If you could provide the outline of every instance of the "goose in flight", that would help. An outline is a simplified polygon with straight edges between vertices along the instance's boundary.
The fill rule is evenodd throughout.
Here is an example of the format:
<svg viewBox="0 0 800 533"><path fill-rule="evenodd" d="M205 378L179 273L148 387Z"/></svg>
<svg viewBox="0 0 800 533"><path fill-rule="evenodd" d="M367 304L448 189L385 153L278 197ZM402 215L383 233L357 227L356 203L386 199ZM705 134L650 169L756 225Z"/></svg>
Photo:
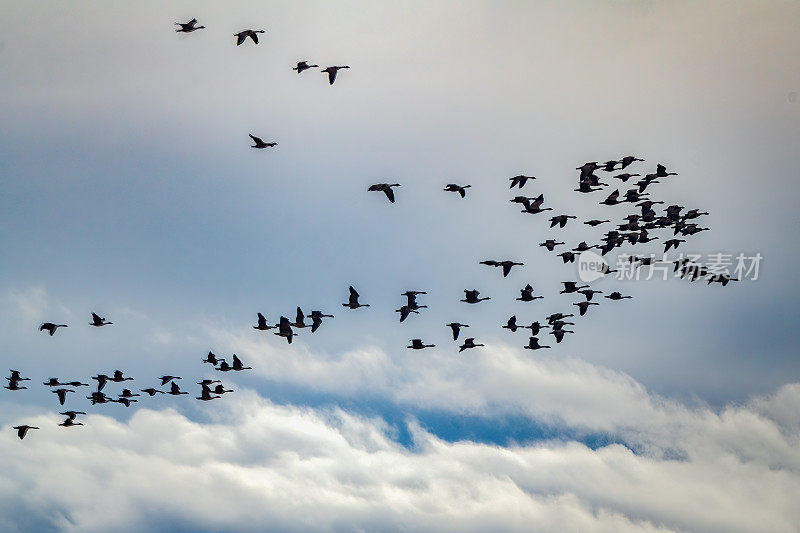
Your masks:
<svg viewBox="0 0 800 533"><path fill-rule="evenodd" d="M170 391L167 391L167 394L175 395L179 395L188 394L188 392L182 391L180 389L177 383L175 382L171 382L171 384Z"/></svg>
<svg viewBox="0 0 800 533"><path fill-rule="evenodd" d="M298 74L299 74L305 70L318 67L318 65L314 64L315 65L310 65L305 61L299 61L301 62L297 62L296 67L293 67L292 70L296 70Z"/></svg>
<svg viewBox="0 0 800 533"><path fill-rule="evenodd" d="M631 296L623 296L620 292L616 291L610 294L605 296L605 298L612 300L616 300L629 299L633 297Z"/></svg>
<svg viewBox="0 0 800 533"><path fill-rule="evenodd" d="M103 393L98 391L94 391L86 398L90 400L92 405L99 404L103 404L114 401L108 397Z"/></svg>
<svg viewBox="0 0 800 533"><path fill-rule="evenodd" d="M16 426L12 428L16 430L17 430L17 435L20 439L24 439L24 438L29 430L33 429L34 430L38 430L41 428L37 427L28 425L19 425L21 426Z"/></svg>
<svg viewBox="0 0 800 533"><path fill-rule="evenodd" d="M531 331L531 335L533 336L537 336L541 329L546 328L550 328L550 326L541 324L537 321L533 321L529 326L520 326L526 329L530 329Z"/></svg>
<svg viewBox="0 0 800 533"><path fill-rule="evenodd" d="M245 370L252 369L252 367L245 367L242 362L235 353L234 355L233 353L232 360L232 370L237 371L241 371Z"/></svg>
<svg viewBox="0 0 800 533"><path fill-rule="evenodd" d="M99 374L96 376L91 377L91 379L93 379L97 381L98 382L97 387L97 391L100 392L105 386L109 378L107 375L103 374Z"/></svg>
<svg viewBox="0 0 800 533"><path fill-rule="evenodd" d="M136 403L139 401L137 400L132 398L121 396L120 398L119 396L117 400L110 399L109 401L122 404L129 408L131 403Z"/></svg>
<svg viewBox="0 0 800 533"><path fill-rule="evenodd" d="M151 397L158 393L165 394L165 392L154 388L147 388L145 389L140 389L141 391L146 393Z"/></svg>
<svg viewBox="0 0 800 533"><path fill-rule="evenodd" d="M604 200L598 204L605 205L616 205L620 203L619 196L619 192L617 188Z"/></svg>
<svg viewBox="0 0 800 533"><path fill-rule="evenodd" d="M40 325L39 331L48 331L50 336L53 336L57 329L61 327L68 327L67 325L61 324L57 324L46 322Z"/></svg>
<svg viewBox="0 0 800 533"><path fill-rule="evenodd" d="M124 388L126 389L123 389L120 395L120 397L129 398L141 396L141 395L137 393L133 393L130 389Z"/></svg>
<svg viewBox="0 0 800 533"><path fill-rule="evenodd" d="M666 177L670 176L677 175L677 173L673 173L667 172L667 171L666 167L662 164L657 164L657 168L656 175L658 177Z"/></svg>
<svg viewBox="0 0 800 533"><path fill-rule="evenodd" d="M453 323L446 324L446 326L451 328L453 336L453 340L458 340L459 332L460 334L460 329L465 327L469 327L469 325L456 322L451 322Z"/></svg>
<svg viewBox="0 0 800 533"><path fill-rule="evenodd" d="M10 381L27 381L31 379L29 378L22 377L20 371L16 370L9 370L11 375L7 379Z"/></svg>
<svg viewBox="0 0 800 533"><path fill-rule="evenodd" d="M378 184L374 184L368 187L367 191L377 191L384 192L386 196L392 204L395 202L395 196L392 187L398 187L402 185L396 183L394 184L380 183Z"/></svg>
<svg viewBox="0 0 800 533"><path fill-rule="evenodd" d="M430 347L435 347L434 343L425 345L421 339L411 339L410 342L411 344L406 348L418 350Z"/></svg>
<svg viewBox="0 0 800 533"><path fill-rule="evenodd" d="M574 323L572 322L568 322L561 320L556 320L551 323L552 332L553 331L562 330L565 325L574 325ZM570 315L568 316L572 316L574 315Z"/></svg>
<svg viewBox="0 0 800 533"><path fill-rule="evenodd" d="M678 248L679 244L686 241L682 239L669 239L665 241L665 247L664 252L666 253L672 246L676 249Z"/></svg>
<svg viewBox="0 0 800 533"><path fill-rule="evenodd" d="M261 312L257 313L258 317L258 321L256 326L253 326L253 328L261 331L265 331L276 327L268 325L267 320ZM215 362L205 360L202 362L212 362L212 364L216 364L216 360ZM210 351L209 354L213 356Z"/></svg>
<svg viewBox="0 0 800 533"><path fill-rule="evenodd" d="M547 248L550 252L554 251L555 246L566 244L563 242L558 242L553 239L549 239L544 242L539 244L539 246Z"/></svg>
<svg viewBox="0 0 800 533"><path fill-rule="evenodd" d="M180 377L168 375L165 375L158 378L161 382L161 386L163 386L175 379L183 379Z"/></svg>
<svg viewBox="0 0 800 533"><path fill-rule="evenodd" d="M484 346L484 344L478 344L474 342L475 338L466 338L461 346L460 345L459 353L462 352L467 349Z"/></svg>
<svg viewBox="0 0 800 533"><path fill-rule="evenodd" d="M461 198L465 198L466 193L466 189L472 186L468 185L461 186L457 184L447 184L443 190L449 192L456 192L460 194Z"/></svg>
<svg viewBox="0 0 800 533"><path fill-rule="evenodd" d="M358 301L360 294L352 287L354 286L349 286L349 299L348 303L343 303L342 306L347 307L351 309L356 309L362 307L369 307L369 304L362 304Z"/></svg>
<svg viewBox="0 0 800 533"><path fill-rule="evenodd" d="M614 171L616 167L620 162L615 160L609 160L602 164L602 170L607 171L605 172L610 172Z"/></svg>
<svg viewBox="0 0 800 533"><path fill-rule="evenodd" d="M620 179L623 183L628 181L631 177L637 177L641 176L640 174L636 173L623 173L613 176L613 177L617 179Z"/></svg>
<svg viewBox="0 0 800 533"><path fill-rule="evenodd" d="M84 424L79 422L75 422L75 417L69 417L66 419L58 425L62 427L70 427L84 425Z"/></svg>
<svg viewBox="0 0 800 533"><path fill-rule="evenodd" d="M561 343L566 333L574 333L574 331L559 329L554 329L551 333L556 339L556 343Z"/></svg>
<svg viewBox="0 0 800 533"><path fill-rule="evenodd" d="M481 264L496 267L502 267L503 277L507 277L511 270L513 266L521 266L525 263L514 262L509 260L500 261L492 260L485 260L478 263Z"/></svg>
<svg viewBox="0 0 800 533"><path fill-rule="evenodd" d="M600 305L596 302L592 302L587 300L581 302L575 303L572 304L576 306L579 308L579 315L582 316L586 313L590 305Z"/></svg>
<svg viewBox="0 0 800 533"><path fill-rule="evenodd" d="M594 248L597 246L590 246L584 241L578 244L578 246L572 250L578 252L582 252L592 249L590 248Z"/></svg>
<svg viewBox="0 0 800 533"><path fill-rule="evenodd" d="M296 312L296 317L295 322L291 324L294 327L301 329L308 327L308 326L305 322L305 316L300 307L297 307Z"/></svg>
<svg viewBox="0 0 800 533"><path fill-rule="evenodd" d="M586 301L591 301L593 297L594 294L602 294L602 291L589 289L581 289L583 290L575 291L582 294L586 297Z"/></svg>
<svg viewBox="0 0 800 533"><path fill-rule="evenodd" d="M551 229L557 225L562 228L564 228L568 221L568 219L576 219L576 216L566 215L562 214L562 215L555 216L550 219L551 224L550 225Z"/></svg>
<svg viewBox="0 0 800 533"><path fill-rule="evenodd" d="M215 394L222 395L226 393L235 392L231 389L225 389L223 385L221 383L217 385L216 385L213 390L212 392Z"/></svg>
<svg viewBox="0 0 800 533"><path fill-rule="evenodd" d="M579 167L576 167L577 170L580 170L580 180L583 181L593 174L595 170L599 169L602 166L596 162L588 162Z"/></svg>
<svg viewBox="0 0 800 533"><path fill-rule="evenodd" d="M75 392L74 390L70 389L63 388L60 388L50 391L58 395L57 396L59 400L60 405L64 405L66 397L66 394L71 392Z"/></svg>
<svg viewBox="0 0 800 533"><path fill-rule="evenodd" d="M515 299L518 301L527 302L533 301L537 299L543 299L543 296L533 296L533 287L528 283L524 288L520 290L521 296Z"/></svg>
<svg viewBox="0 0 800 533"><path fill-rule="evenodd" d="M406 291L400 295L407 297L407 306L413 310L424 308L428 307L425 305L419 305L416 300L417 295L424 294L428 293L424 291Z"/></svg>
<svg viewBox="0 0 800 533"><path fill-rule="evenodd" d="M547 322L552 325L555 322L566 318L575 316L572 314L566 314L559 312L557 313L551 314L550 316L546 317Z"/></svg>
<svg viewBox="0 0 800 533"><path fill-rule="evenodd" d="M526 202L522 202L524 207L522 211L524 213L533 214L537 214L545 211L554 210L548 207L544 208L540 207L541 204L537 205L533 204L529 202L525 201Z"/></svg>
<svg viewBox="0 0 800 533"><path fill-rule="evenodd" d="M222 396L216 395L212 395L211 389L206 385L202 385L201 390L201 395L195 398L202 401L207 401L220 398Z"/></svg>
<svg viewBox="0 0 800 533"><path fill-rule="evenodd" d="M237 38L237 46L242 45L249 36L255 44L258 44L259 42L257 34L266 32L263 30L255 30L247 29L233 35Z"/></svg>
<svg viewBox="0 0 800 533"><path fill-rule="evenodd" d="M535 336L530 336L528 344L523 348L533 350L549 348L551 347L547 345L539 345L539 339Z"/></svg>
<svg viewBox="0 0 800 533"><path fill-rule="evenodd" d="M102 318L96 314L97 313L92 312L92 320L93 321L88 324L96 327L100 327L106 325L110 325L114 323L108 321L104 318Z"/></svg>
<svg viewBox="0 0 800 533"><path fill-rule="evenodd" d="M343 69L349 69L349 66L329 66L321 71L328 74L329 84L333 86L338 70Z"/></svg>
<svg viewBox="0 0 800 533"><path fill-rule="evenodd" d="M113 374L113 376L108 378L111 381L118 383L129 380L133 380L133 378L131 377L125 377L123 376L123 372L119 370L115 370Z"/></svg>
<svg viewBox="0 0 800 533"><path fill-rule="evenodd" d="M323 314L321 311L315 310L309 315L312 321L311 332L315 332L322 324L322 318L333 318L333 315Z"/></svg>
<svg viewBox="0 0 800 533"><path fill-rule="evenodd" d="M624 156L620 162L622 164L620 169L624 169L634 162L638 161L641 162L645 161L634 156L626 156L625 158Z"/></svg>
<svg viewBox="0 0 800 533"><path fill-rule="evenodd" d="M286 338L288 344L292 344L292 339L295 334L291 327L291 322L285 317L281 315L280 320L278 327L278 331L273 334ZM223 360L220 364L224 363Z"/></svg>
<svg viewBox="0 0 800 533"><path fill-rule="evenodd" d="M400 309L394 311L400 313L400 321L401 323L408 317L410 313L414 313L419 314L419 311L413 309L407 305L403 305Z"/></svg>
<svg viewBox="0 0 800 533"><path fill-rule="evenodd" d="M515 331L519 328L518 327L516 323L516 315L512 315L507 321L506 325L501 326L502 328L507 329L512 332L517 332Z"/></svg>
<svg viewBox="0 0 800 533"><path fill-rule="evenodd" d="M264 142L262 139L251 134L249 134L254 143L250 148L263 149L269 147L273 147L278 144L275 142Z"/></svg>
<svg viewBox="0 0 800 533"><path fill-rule="evenodd" d="M205 363L209 363L215 366L217 365L218 361L217 357L213 352L209 351L207 357L206 355L206 359L202 359L201 363L202 362Z"/></svg>
<svg viewBox="0 0 800 533"><path fill-rule="evenodd" d="M732 281L740 281L737 279L733 278L723 273L712 275L708 278L708 284L715 283L713 282L720 283L723 287Z"/></svg>
<svg viewBox="0 0 800 533"><path fill-rule="evenodd" d="M588 181L581 181L578 188L574 189L575 192L585 193L589 193L597 191L602 189L602 185L603 186L607 185L602 183L598 181L596 186L594 186Z"/></svg>
<svg viewBox="0 0 800 533"><path fill-rule="evenodd" d="M459 300L466 303L476 304L482 301L490 299L490 297L479 298L480 291L476 290L465 290L465 299Z"/></svg>
<svg viewBox="0 0 800 533"><path fill-rule="evenodd" d="M511 183L509 187L513 189L516 185L521 190L530 178L530 180L537 179L533 176L518 175L509 179Z"/></svg>
<svg viewBox="0 0 800 533"><path fill-rule="evenodd" d="M590 287L587 285L577 286L577 282L571 281L563 282L564 288L560 293L561 294L577 292L578 290Z"/></svg>
<svg viewBox="0 0 800 533"><path fill-rule="evenodd" d="M27 389L27 387L18 385L20 380L9 378L7 378L9 382L7 386L3 386L5 388L12 391L23 390Z"/></svg>
<svg viewBox="0 0 800 533"><path fill-rule="evenodd" d="M64 385L73 387L88 386L88 384L87 383L83 383L79 381L72 381L61 384Z"/></svg>
<svg viewBox="0 0 800 533"><path fill-rule="evenodd" d="M43 385L50 387L62 386L63 384L59 382L58 378L49 378L49 380L45 382L43 382Z"/></svg>
<svg viewBox="0 0 800 533"><path fill-rule="evenodd" d="M575 261L575 256L574 252L570 251L566 251L556 255L561 257L564 264L569 263L571 263Z"/></svg>
<svg viewBox="0 0 800 533"><path fill-rule="evenodd" d="M181 27L175 31L177 32L190 33L197 30L206 28L203 26L197 26L197 21L194 17L193 19L186 23L174 23Z"/></svg>

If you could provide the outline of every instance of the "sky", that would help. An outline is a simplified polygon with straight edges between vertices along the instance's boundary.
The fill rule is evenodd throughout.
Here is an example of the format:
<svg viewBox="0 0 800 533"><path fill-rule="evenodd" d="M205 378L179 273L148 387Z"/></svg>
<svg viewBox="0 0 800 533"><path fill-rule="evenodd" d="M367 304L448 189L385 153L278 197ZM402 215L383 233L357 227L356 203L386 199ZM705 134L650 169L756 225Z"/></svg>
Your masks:
<svg viewBox="0 0 800 533"><path fill-rule="evenodd" d="M0 454L0 528L4 531L504 530L568 531L797 531L800 518L791 497L800 486L800 366L796 345L798 278L800 95L800 3L790 2L143 2L127 5L82 1L40 3L0 1L0 362L32 378L26 391L0 391ZM537 245L546 239L596 243L606 228L575 223L593 218L620 220L631 207L597 205L608 193L577 194L577 165L626 155L643 158L631 171L653 172L659 162L678 174L652 186L653 198L710 212L701 222L711 228L680 245L684 253L762 254L758 279L721 286L675 280L599 280L591 286L634 296L618 303L605 300L575 321L575 333L550 350L524 351L528 336L499 328L514 313L523 324L572 307L559 282L577 279L578 270ZM252 370L222 377L236 392L211 403L171 397L141 398L138 404L90 406L81 393L69 398L67 407L89 412L81 428L60 428L56 398L39 383L52 376L76 380L122 368L137 388L157 385L156 376L177 374L190 392L198 379L220 377L200 360L210 349L224 357L236 352ZM292 344L252 328L260 311L273 323L299 306L336 315L313 334L303 329ZM521 193L546 196L546 207L579 217L562 229L549 229L549 214L524 215L510 199L509 176L535 175ZM487 346L460 353L444 323L470 323L467 334ZM422 313L397 323L405 290L425 290ZM331 86L317 68L298 74L290 68L298 61L347 66ZM508 276L477 263L486 258L525 262ZM379 182L400 183L395 204L366 187ZM264 28L259 44L235 45L234 32ZM348 284L356 287L370 308L345 310ZM189 34L176 33L174 23L196 18L208 28ZM513 301L527 282L545 299L530 303ZM474 307L460 302L465 288L493 298ZM250 133L279 143L267 151L250 149ZM20 442L11 428L21 422L42 427ZM621 252L661 253L665 231L657 241ZM70 324L52 337L36 331L43 321ZM472 185L465 199L441 189L450 182ZM102 329L87 326L93 310L115 323ZM415 337L437 346L417 352L404 348Z"/></svg>

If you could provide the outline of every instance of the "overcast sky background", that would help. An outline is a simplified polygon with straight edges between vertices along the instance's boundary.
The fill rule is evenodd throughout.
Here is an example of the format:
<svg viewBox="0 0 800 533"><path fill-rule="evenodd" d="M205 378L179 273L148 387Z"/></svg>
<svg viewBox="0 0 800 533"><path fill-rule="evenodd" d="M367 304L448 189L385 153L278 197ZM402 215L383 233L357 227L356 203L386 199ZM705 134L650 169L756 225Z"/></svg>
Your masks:
<svg viewBox="0 0 800 533"><path fill-rule="evenodd" d="M145 2L114 6L103 2L0 2L0 364L34 378L29 391L0 393L1 448L14 464L5 474L4 530L202 529L251 529L257 521L273 520L277 529L424 529L448 527L559 530L758 530L759 508L780 532L800 528L797 512L776 496L755 502L747 490L797 489L800 463L800 360L797 356L800 168L800 3L565 2ZM628 155L643 157L634 172L650 173L660 161L679 174L651 187L655 198L711 212L701 222L713 229L690 238L682 252L763 254L759 279L722 287L701 282L601 280L596 288L635 296L624 303L604 300L574 325L576 333L546 353L521 350L528 338L499 328L512 313L523 323L574 308L558 282L577 278L577 270L537 245L548 238L593 244L605 230L571 222L565 229L548 229L547 215L524 215L509 201L508 177L522 173L538 177L522 191L580 219L624 217L631 207L596 205L608 193L576 194L577 165ZM135 377L137 389L155 384L156 375L177 374L188 384L214 374L199 360L208 351L239 354L255 371L224 377L239 392L207 405L181 398L142 399L137 408L93 407L85 428L57 429L53 394L37 385L50 376L79 380L118 368ZM258 310L274 321L299 306L336 315L314 334L304 329L292 344L252 329ZM55 475L33 471L67 459L80 484L107 488L120 516L99 521L91 495L65 500ZM230 520L191 517L197 502L172 495L193 486L201 500L217 490L211 462L224 470L230 492L243 491ZM300 445L347 470L281 462L286 487L258 485L279 474L270 458L298 452ZM173 489L153 516L139 461L168 478ZM596 464L618 456L633 469L612 482L631 491L617 499L600 497L612 483ZM426 309L398 325L401 291L427 289ZM488 347L459 354L444 323L470 323L469 334ZM348 65L332 87L316 68L298 75L289 68L302 59L322 65ZM504 469L476 452L515 458L529 479L509 481ZM508 278L477 262L489 258L524 261ZM8 426L37 420L47 427L20 443ZM384 181L401 183L394 206L366 186ZM713 512L704 517L676 494L690 486ZM265 29L260 44L236 46L233 34L246 28ZM638 475L664 495L658 502L636 501ZM353 311L340 307L352 283L370 307ZM208 28L188 35L175 33L173 23L195 17ZM403 480L359 478L374 468L409 472ZM458 302L467 287L493 298L475 307ZM513 301L527 282L546 299L527 304ZM466 200L440 190L449 182L472 184ZM51 338L36 331L42 320L70 324ZM275 149L252 150L248 132L279 143ZM99 330L86 325L93 310L115 323ZM102 460L118 465L113 482L93 468ZM208 486L186 475L180 446ZM409 354L409 338L437 344L437 348ZM253 416L278 435L247 432ZM30 523L10 518L14 506L31 510ZM666 231L659 242L622 251L660 252ZM720 484L726 476L741 481L741 494ZM84 392L69 399L71 409L87 407ZM551 457L551 476L530 455ZM427 476L468 467L473 474ZM643 461L658 471L635 475Z"/></svg>

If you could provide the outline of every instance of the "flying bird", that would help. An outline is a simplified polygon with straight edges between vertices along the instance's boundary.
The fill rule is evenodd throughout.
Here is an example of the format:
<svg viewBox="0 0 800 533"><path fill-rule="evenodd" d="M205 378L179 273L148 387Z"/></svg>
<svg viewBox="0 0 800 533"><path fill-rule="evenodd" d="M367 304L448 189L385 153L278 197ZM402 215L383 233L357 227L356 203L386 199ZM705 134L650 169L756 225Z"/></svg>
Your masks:
<svg viewBox="0 0 800 533"><path fill-rule="evenodd" d="M263 149L269 147L273 147L278 144L275 142L264 142L262 139L251 134L249 134L254 143L250 148Z"/></svg>
<svg viewBox="0 0 800 533"><path fill-rule="evenodd" d="M329 84L333 86L338 70L343 69L349 69L349 66L329 66L321 71L328 74Z"/></svg>
<svg viewBox="0 0 800 533"><path fill-rule="evenodd" d="M465 198L466 193L466 189L472 186L468 185L461 186L457 184L449 184L442 190L449 192L455 192L459 193L462 198Z"/></svg>
<svg viewBox="0 0 800 533"><path fill-rule="evenodd" d="M465 299L460 300L460 301L472 304L476 304L482 301L490 299L490 297L479 298L480 291L476 290L465 290Z"/></svg>
<svg viewBox="0 0 800 533"><path fill-rule="evenodd" d="M92 312L92 320L89 324L96 327L100 327L106 325L110 325L114 323L108 321L104 318L102 318L98 315L96 313Z"/></svg>
<svg viewBox="0 0 800 533"><path fill-rule="evenodd" d="M258 317L258 322L256 326L253 326L253 328L258 330L265 331L271 329L277 326L271 326L267 324L267 320L261 312L257 313ZM212 362L210 361L204 360L203 362ZM216 364L215 360L212 364ZM210 352L209 353L210 355L214 355Z"/></svg>
<svg viewBox="0 0 800 533"><path fill-rule="evenodd" d="M417 350L436 346L433 344L427 344L429 345L424 344L422 340L420 339L411 339L410 342L411 343L407 348L413 349Z"/></svg>
<svg viewBox="0 0 800 533"><path fill-rule="evenodd" d="M398 187L401 185L396 183L394 184L380 183L378 184L374 184L367 188L368 191L377 191L384 192L387 197L391 203L395 202L394 190L393 192L392 187Z"/></svg>
<svg viewBox="0 0 800 533"><path fill-rule="evenodd" d="M194 17L193 19L186 23L174 23L181 27L175 31L178 32L190 33L197 30L206 28L203 26L197 26L197 21Z"/></svg>
<svg viewBox="0 0 800 533"><path fill-rule="evenodd" d="M237 46L238 46L244 43L248 37L256 44L260 43L259 42L257 34L266 32L263 30L255 30L247 29L233 35L237 37Z"/></svg>
<svg viewBox="0 0 800 533"><path fill-rule="evenodd" d="M299 74L303 71L309 69L318 67L318 65L314 64L315 65L310 65L305 61L301 61L296 64L296 67L293 67L292 70L296 70Z"/></svg>
<svg viewBox="0 0 800 533"><path fill-rule="evenodd" d="M40 325L39 331L48 331L50 336L53 336L57 329L61 327L68 327L67 325L61 324L57 324L46 322Z"/></svg>
<svg viewBox="0 0 800 533"><path fill-rule="evenodd" d="M530 180L537 179L533 176L518 175L513 177L509 179L511 181L510 188L514 188L516 186L521 190L530 178Z"/></svg>
<svg viewBox="0 0 800 533"><path fill-rule="evenodd" d="M457 322L453 322L453 323L446 324L446 326L451 328L453 336L453 340L458 340L459 332L460 334L460 329L465 327L469 327L469 325L463 324Z"/></svg>
<svg viewBox="0 0 800 533"><path fill-rule="evenodd" d="M360 304L358 300L359 296L358 292L352 287L354 286L349 286L349 299L348 303L343 303L342 306L347 307L351 309L356 309L360 307L369 307L369 304Z"/></svg>
<svg viewBox="0 0 800 533"><path fill-rule="evenodd" d="M17 434L20 440L24 439L24 438L29 430L33 429L34 430L38 430L41 428L37 427L28 425L19 425L21 426L16 426L12 428L16 430L17 430Z"/></svg>
<svg viewBox="0 0 800 533"><path fill-rule="evenodd" d="M484 344L478 344L474 342L475 338L466 338L461 346L460 345L459 353L462 352L467 349L484 346Z"/></svg>

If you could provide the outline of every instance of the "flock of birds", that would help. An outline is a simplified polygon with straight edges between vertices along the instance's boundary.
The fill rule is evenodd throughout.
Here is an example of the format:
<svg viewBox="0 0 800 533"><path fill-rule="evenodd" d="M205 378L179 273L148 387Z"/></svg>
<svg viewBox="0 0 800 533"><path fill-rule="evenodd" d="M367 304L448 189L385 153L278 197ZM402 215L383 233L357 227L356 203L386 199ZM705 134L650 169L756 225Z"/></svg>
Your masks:
<svg viewBox="0 0 800 533"><path fill-rule="evenodd" d="M625 216L616 227L604 233L600 242L590 245L584 241L558 255L564 264L573 263L578 254L595 248L603 256L626 243L633 245L645 244L660 238L649 235L651 231L672 230L672 238L663 240L665 252L687 241L683 238L709 230L697 224L697 219L709 213L696 209L685 210L683 206L669 205L659 214L655 208L664 201L650 199L649 187L675 174L659 163L654 173L646 174L623 172L635 163L644 161L631 155L617 160L587 162L579 167L578 186L574 191L588 195L610 186L597 174L602 171L609 179L636 185L621 194L618 187L598 204L609 206L634 204L640 211ZM152 397L158 394L189 395L179 385L180 376L166 375L157 377L159 388L152 386L134 392L126 387L114 396L102 391L109 382L120 384L134 379L115 369L110 375L100 374L91 377L97 387L86 397L92 405L114 403L128 407L144 394ZM527 325L518 325L516 315L511 316L501 327L513 333L521 329L531 330L525 349L534 350L552 348L541 343L540 336L546 328L558 344L575 331L566 327L575 325L575 312L557 312ZM273 326L260 311L254 329L261 331L275 330L274 334L291 344L297 329L309 328L313 334L321 327L323 320L334 316L315 309L307 317L299 306L293 321L283 315ZM703 265L684 259L673 261L674 271L693 282L701 277L724 286L734 279L724 274L713 274ZM581 295L582 299L572 303L580 317L586 315L591 306L600 305L593 296L604 293L572 280L562 282L561 294ZM77 388L90 385L77 380L65 381L52 377L42 384L51 389L62 407ZM250 370L235 353L229 362L210 351L201 362L220 372ZM400 294L406 299L397 311L400 322L428 307L416 300L427 291L409 290ZM217 379L204 379L195 383L200 386L198 401L210 401L232 392ZM509 201L523 206L522 213L535 215L554 209L544 206L544 194L533 197L519 194ZM514 267L523 267L524 263L506 259L490 259L478 263L500 269L506 278ZM5 388L11 391L26 390L22 382L31 381L16 370L10 370ZM368 191L382 192L392 204L396 201L394 190L400 183L379 183L368 186ZM352 310L371 306L360 301L360 294L350 285L348 299L342 306ZM66 417L59 425L64 428L84 425L76 419L85 411L67 410L59 413ZM473 305L490 300L475 289L465 289L462 302ZM550 228L563 228L578 216L559 213L549 219ZM534 294L534 288L529 283L521 289L517 301L534 302L544 297ZM238 46L249 38L258 45L260 30L245 30L234 35ZM510 188L521 190L537 177L520 175L510 178ZM468 324L454 321L446 325L457 344L463 328L470 328ZM655 263L654 256L630 256L628 260L637 268ZM190 33L204 28L193 19L186 23L178 23L177 32ZM450 183L443 189L465 198L470 185ZM67 324L44 322L38 329L52 336ZM420 350L436 346L415 337L409 341L408 349ZM460 343L459 352L483 346L470 336ZM552 252L566 243L549 238L538 245ZM13 428L20 439L39 427L23 424ZM90 326L102 327L114 324L93 312ZM337 71L349 66L332 66L322 70L328 74L330 84L334 83ZM250 134L254 149L276 146ZM616 291L603 296L611 302L633 298ZM583 221L591 228L611 223L611 219ZM299 73L316 66L301 60L294 69ZM616 272L606 267L604 274Z"/></svg>

